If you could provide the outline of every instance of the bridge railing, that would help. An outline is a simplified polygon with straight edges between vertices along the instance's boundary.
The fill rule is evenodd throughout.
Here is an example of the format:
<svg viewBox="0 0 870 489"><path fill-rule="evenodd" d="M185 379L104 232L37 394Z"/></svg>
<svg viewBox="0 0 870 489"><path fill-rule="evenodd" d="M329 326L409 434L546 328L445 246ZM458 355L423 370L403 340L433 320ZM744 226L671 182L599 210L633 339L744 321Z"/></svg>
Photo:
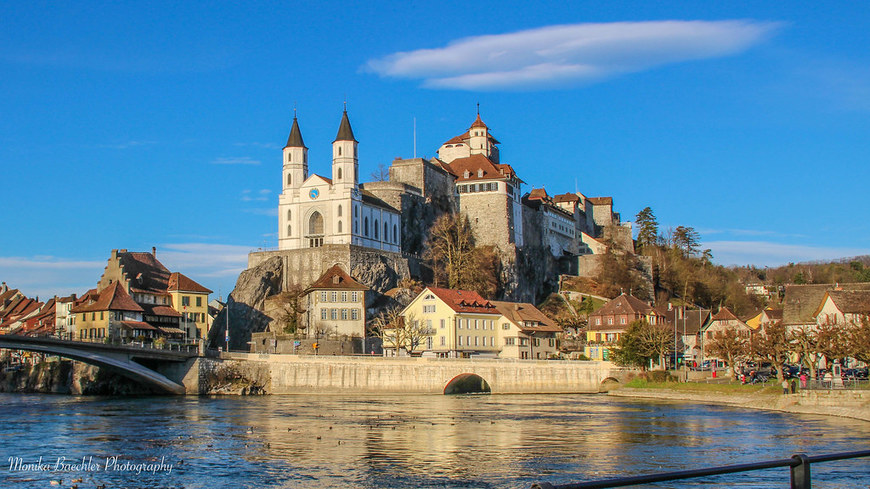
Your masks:
<svg viewBox="0 0 870 489"><path fill-rule="evenodd" d="M80 344L95 344L111 346L121 346L129 348L134 348L146 350L190 352L198 352L198 344L188 344L166 343L160 346L156 346L152 344L136 341L106 341L106 338L64 338L57 335L44 334L42 335L28 335L27 338L40 338L56 340L63 343Z"/></svg>
<svg viewBox="0 0 870 489"><path fill-rule="evenodd" d="M721 475L755 471L775 468L790 467L790 489L811 489L811 464L831 461L870 457L870 450L820 455L811 457L804 454L795 454L791 458L743 464L662 473L558 485L554 485L546 482L541 482L531 485L532 489L597 489L621 487Z"/></svg>

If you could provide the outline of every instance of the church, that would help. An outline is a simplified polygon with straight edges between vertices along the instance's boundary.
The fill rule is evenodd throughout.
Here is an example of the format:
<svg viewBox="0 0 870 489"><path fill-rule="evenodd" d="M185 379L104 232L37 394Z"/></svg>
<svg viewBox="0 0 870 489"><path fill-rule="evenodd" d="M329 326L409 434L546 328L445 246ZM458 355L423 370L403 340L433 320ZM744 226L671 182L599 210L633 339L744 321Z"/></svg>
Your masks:
<svg viewBox="0 0 870 489"><path fill-rule="evenodd" d="M283 189L279 199L279 250L290 250L321 247L327 245L347 244L393 252L401 252L401 217L399 211L359 186L358 142L355 137L345 108L333 146L332 173L330 177L308 173L308 149L304 144L298 121L295 115L287 142L283 150Z"/></svg>

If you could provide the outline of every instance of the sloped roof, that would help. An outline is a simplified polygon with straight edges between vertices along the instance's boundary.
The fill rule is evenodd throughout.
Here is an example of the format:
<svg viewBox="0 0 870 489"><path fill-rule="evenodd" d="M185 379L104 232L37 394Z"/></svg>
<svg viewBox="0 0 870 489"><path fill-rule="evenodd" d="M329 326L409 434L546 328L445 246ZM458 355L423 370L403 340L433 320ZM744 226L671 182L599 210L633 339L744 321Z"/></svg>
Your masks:
<svg viewBox="0 0 870 489"><path fill-rule="evenodd" d="M558 203L567 202L578 202L582 199L576 194L572 193L567 193L563 194L558 194L553 196L553 200Z"/></svg>
<svg viewBox="0 0 870 489"><path fill-rule="evenodd" d="M368 290L368 287L356 281L337 264L328 269L313 283L306 289L309 291L316 289L336 289L359 290Z"/></svg>
<svg viewBox="0 0 870 489"><path fill-rule="evenodd" d="M347 110L344 110L337 135L335 141L352 141L356 142L347 114Z"/></svg>
<svg viewBox="0 0 870 489"><path fill-rule="evenodd" d="M153 316L176 317L182 317L181 313L172 307L167 305L151 304L144 303L140 305L145 315Z"/></svg>
<svg viewBox="0 0 870 489"><path fill-rule="evenodd" d="M712 311L708 309L689 309L685 310L682 318L677 318L677 308L667 311L667 321L671 324L675 324L679 332L685 331L685 334L697 334L710 317Z"/></svg>
<svg viewBox="0 0 870 489"><path fill-rule="evenodd" d="M399 211L369 191L362 189L360 191L361 198L364 203L377 207L379 207L392 212L398 213Z"/></svg>
<svg viewBox="0 0 870 489"><path fill-rule="evenodd" d="M528 199L533 200L551 200L545 189L546 188L533 188L528 195Z"/></svg>
<svg viewBox="0 0 870 489"><path fill-rule="evenodd" d="M842 313L847 314L870 314L870 291L855 291L835 290L826 292L831 300Z"/></svg>
<svg viewBox="0 0 870 489"><path fill-rule="evenodd" d="M165 293L167 289L169 278L171 273L156 257L153 253L147 252L119 252L117 256L130 282L129 285L131 290L153 293Z"/></svg>
<svg viewBox="0 0 870 489"><path fill-rule="evenodd" d="M612 197L590 197L586 199L592 204L595 205L612 205Z"/></svg>
<svg viewBox="0 0 870 489"><path fill-rule="evenodd" d="M125 311L142 312L143 308L138 305L126 291L120 282L114 282L101 291L92 293L90 292L85 296L94 302L74 306L70 311L74 313L104 311Z"/></svg>
<svg viewBox="0 0 870 489"><path fill-rule="evenodd" d="M475 120L470 127L472 128L476 128L480 127L482 128L489 129L488 128L484 122L481 119L479 112Z"/></svg>
<svg viewBox="0 0 870 489"><path fill-rule="evenodd" d="M713 321L734 320L740 320L726 307L722 307L712 318Z"/></svg>
<svg viewBox="0 0 870 489"><path fill-rule="evenodd" d="M783 318L783 309L773 309L767 308L764 312L771 321L781 321Z"/></svg>
<svg viewBox="0 0 870 489"><path fill-rule="evenodd" d="M0 295L0 306L1 308L6 300L10 300L18 294L20 294L19 290L17 289L8 289L7 291L1 294Z"/></svg>
<svg viewBox="0 0 870 489"><path fill-rule="evenodd" d="M209 294L213 292L183 274L174 271L169 278L167 290L172 291L179 290L177 291L196 292Z"/></svg>
<svg viewBox="0 0 870 489"><path fill-rule="evenodd" d="M481 154L473 154L468 157L458 158L452 161L448 164L453 174L456 175L459 181L502 179L515 177L515 173L510 165L504 164L495 164L487 157ZM478 170L483 170L483 176L478 176ZM468 171L469 176L465 177L465 171Z"/></svg>
<svg viewBox="0 0 870 489"><path fill-rule="evenodd" d="M299 147L306 148L303 141L299 127L298 122L295 116L294 117L291 129L285 148L290 147Z"/></svg>
<svg viewBox="0 0 870 489"><path fill-rule="evenodd" d="M521 303L498 301L491 301L499 313L516 325L524 332L561 332L563 329L531 303ZM540 326L527 326L525 322L533 322L540 323Z"/></svg>
<svg viewBox="0 0 870 489"><path fill-rule="evenodd" d="M815 324L814 314L820 305L827 291L832 291L838 288L845 290L870 290L870 283L853 283L849 284L821 284L799 285L789 285L785 287L783 306L783 323L786 325Z"/></svg>
<svg viewBox="0 0 870 489"><path fill-rule="evenodd" d="M630 295L623 294L608 302L596 311L590 314L590 316L601 316L631 314L637 314L646 315L654 311L653 307L645 302Z"/></svg>
<svg viewBox="0 0 870 489"><path fill-rule="evenodd" d="M432 293L437 297L444 302L456 312L465 313L499 314L494 305L474 291L448 289L432 287L428 287L420 294L424 294L428 291Z"/></svg>

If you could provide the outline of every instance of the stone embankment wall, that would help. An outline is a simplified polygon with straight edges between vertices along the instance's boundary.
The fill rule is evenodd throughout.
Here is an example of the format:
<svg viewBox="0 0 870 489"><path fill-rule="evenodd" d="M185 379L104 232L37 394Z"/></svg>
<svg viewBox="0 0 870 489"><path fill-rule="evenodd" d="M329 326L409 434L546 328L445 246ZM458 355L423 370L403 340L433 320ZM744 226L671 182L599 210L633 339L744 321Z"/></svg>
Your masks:
<svg viewBox="0 0 870 489"><path fill-rule="evenodd" d="M625 373L606 362L585 362L477 360L448 359L359 357L276 355L231 353L223 355L221 359L202 359L199 364L198 391L203 394L247 394L254 393L273 394L357 392L366 393L443 393L445 388L453 379L463 374L476 374L485 380L493 393L596 393L606 388L603 381L609 378L618 379Z"/></svg>
<svg viewBox="0 0 870 489"><path fill-rule="evenodd" d="M65 394L78 395L145 395L154 393L149 387L105 369L71 360L45 361L32 365L25 365L15 370L0 372L0 392Z"/></svg>

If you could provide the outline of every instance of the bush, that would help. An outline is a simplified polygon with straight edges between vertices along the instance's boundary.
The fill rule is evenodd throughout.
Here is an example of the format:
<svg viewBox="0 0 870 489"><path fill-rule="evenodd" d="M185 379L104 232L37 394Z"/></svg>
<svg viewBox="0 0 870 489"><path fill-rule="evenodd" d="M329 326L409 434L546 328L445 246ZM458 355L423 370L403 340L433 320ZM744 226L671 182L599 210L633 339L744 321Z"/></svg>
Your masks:
<svg viewBox="0 0 870 489"><path fill-rule="evenodd" d="M657 370L653 371L641 372L638 377L649 382L678 382L678 378L672 375L667 371Z"/></svg>

